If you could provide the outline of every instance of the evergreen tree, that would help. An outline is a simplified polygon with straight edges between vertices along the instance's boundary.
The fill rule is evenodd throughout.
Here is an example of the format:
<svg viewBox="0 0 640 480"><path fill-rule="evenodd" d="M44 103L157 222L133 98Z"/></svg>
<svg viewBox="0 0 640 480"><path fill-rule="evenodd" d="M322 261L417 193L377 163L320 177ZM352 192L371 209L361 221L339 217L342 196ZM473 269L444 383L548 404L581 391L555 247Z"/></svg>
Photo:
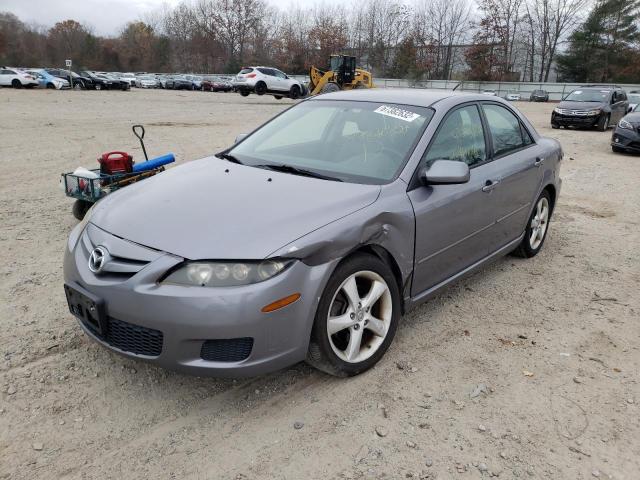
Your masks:
<svg viewBox="0 0 640 480"><path fill-rule="evenodd" d="M569 40L569 47L566 53L558 57L558 72L561 80L566 81L589 82L631 82L640 80L636 77L640 72L640 33L638 26L640 0L599 0L581 27L572 34Z"/></svg>

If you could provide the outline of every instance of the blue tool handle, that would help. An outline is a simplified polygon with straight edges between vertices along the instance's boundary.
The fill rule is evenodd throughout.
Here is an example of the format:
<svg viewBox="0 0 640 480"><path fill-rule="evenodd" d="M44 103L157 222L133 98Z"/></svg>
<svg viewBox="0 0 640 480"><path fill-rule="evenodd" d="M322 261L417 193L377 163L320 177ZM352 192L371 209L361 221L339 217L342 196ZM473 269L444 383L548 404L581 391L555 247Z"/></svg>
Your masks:
<svg viewBox="0 0 640 480"><path fill-rule="evenodd" d="M134 165L131 172L141 172L151 170L173 162L175 161L175 156L171 153Z"/></svg>

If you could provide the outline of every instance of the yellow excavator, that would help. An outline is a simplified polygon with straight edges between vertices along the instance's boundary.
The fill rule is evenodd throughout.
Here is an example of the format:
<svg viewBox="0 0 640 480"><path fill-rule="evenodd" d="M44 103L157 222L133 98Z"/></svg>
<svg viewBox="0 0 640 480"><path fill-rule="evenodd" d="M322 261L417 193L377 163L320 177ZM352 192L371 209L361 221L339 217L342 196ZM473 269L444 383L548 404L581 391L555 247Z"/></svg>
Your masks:
<svg viewBox="0 0 640 480"><path fill-rule="evenodd" d="M356 57L344 55L330 55L330 69L326 71L321 70L314 66L311 66L309 74L310 80L308 88L309 95L314 95L344 90L367 88L373 88L373 81L371 73L362 69L356 68Z"/></svg>

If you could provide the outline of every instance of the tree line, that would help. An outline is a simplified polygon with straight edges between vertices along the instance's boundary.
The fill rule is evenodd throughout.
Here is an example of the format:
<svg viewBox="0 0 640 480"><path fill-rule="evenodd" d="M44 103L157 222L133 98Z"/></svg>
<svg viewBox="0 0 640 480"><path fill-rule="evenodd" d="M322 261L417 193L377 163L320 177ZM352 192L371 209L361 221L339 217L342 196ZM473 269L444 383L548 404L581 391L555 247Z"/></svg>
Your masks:
<svg viewBox="0 0 640 480"><path fill-rule="evenodd" d="M93 70L116 71L236 73L244 65L262 64L275 66L291 74L307 73L310 64L325 68L330 54L345 53L358 57L360 66L370 69L376 76L413 79L452 79L520 81L548 81L556 78L566 81L640 81L639 0L475 0L366 0L351 7L321 3L307 7L293 6L285 9L271 6L264 0L195 0L147 13L141 20L127 23L115 36L97 36L90 27L71 19L60 22L49 28L25 23L11 13L0 13L0 64L16 66L61 66L68 57L79 67Z"/></svg>

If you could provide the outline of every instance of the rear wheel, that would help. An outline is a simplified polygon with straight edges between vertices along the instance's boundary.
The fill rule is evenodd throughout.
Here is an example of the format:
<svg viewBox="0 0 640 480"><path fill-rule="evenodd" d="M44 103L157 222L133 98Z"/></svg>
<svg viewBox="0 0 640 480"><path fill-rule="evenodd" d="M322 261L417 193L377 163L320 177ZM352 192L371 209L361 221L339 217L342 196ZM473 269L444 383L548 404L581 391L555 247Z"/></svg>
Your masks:
<svg viewBox="0 0 640 480"><path fill-rule="evenodd" d="M280 100L284 97L281 95L274 95L274 98L278 100Z"/></svg>
<svg viewBox="0 0 640 480"><path fill-rule="evenodd" d="M301 96L301 92L299 86L297 85L293 85L290 90L289 97L292 99L297 99Z"/></svg>
<svg viewBox="0 0 640 480"><path fill-rule="evenodd" d="M267 84L261 81L255 85L255 91L257 95L264 95L267 91Z"/></svg>
<svg viewBox="0 0 640 480"><path fill-rule="evenodd" d="M393 339L400 316L400 295L396 281L388 265L378 258L367 254L357 254L341 263L331 277L321 297L315 317L307 358L309 364L329 374L342 377L356 375L372 367L382 358Z"/></svg>
<svg viewBox="0 0 640 480"><path fill-rule="evenodd" d="M538 199L529 220L523 241L514 252L515 255L525 258L530 258L538 254L545 241L551 214L551 200L548 192L544 190Z"/></svg>
<svg viewBox="0 0 640 480"><path fill-rule="evenodd" d="M250 92L249 92L245 90L241 90L240 93L243 97L245 97L249 96Z"/></svg>
<svg viewBox="0 0 640 480"><path fill-rule="evenodd" d="M339 85L333 82L329 82L323 86L320 93L322 94L335 92L340 91L340 89Z"/></svg>
<svg viewBox="0 0 640 480"><path fill-rule="evenodd" d="M598 131L604 131L608 130L609 127L610 115L605 115L600 118L596 126Z"/></svg>
<svg viewBox="0 0 640 480"><path fill-rule="evenodd" d="M22 84L18 79L14 79L11 84L13 88L18 88L16 89L22 88Z"/></svg>

